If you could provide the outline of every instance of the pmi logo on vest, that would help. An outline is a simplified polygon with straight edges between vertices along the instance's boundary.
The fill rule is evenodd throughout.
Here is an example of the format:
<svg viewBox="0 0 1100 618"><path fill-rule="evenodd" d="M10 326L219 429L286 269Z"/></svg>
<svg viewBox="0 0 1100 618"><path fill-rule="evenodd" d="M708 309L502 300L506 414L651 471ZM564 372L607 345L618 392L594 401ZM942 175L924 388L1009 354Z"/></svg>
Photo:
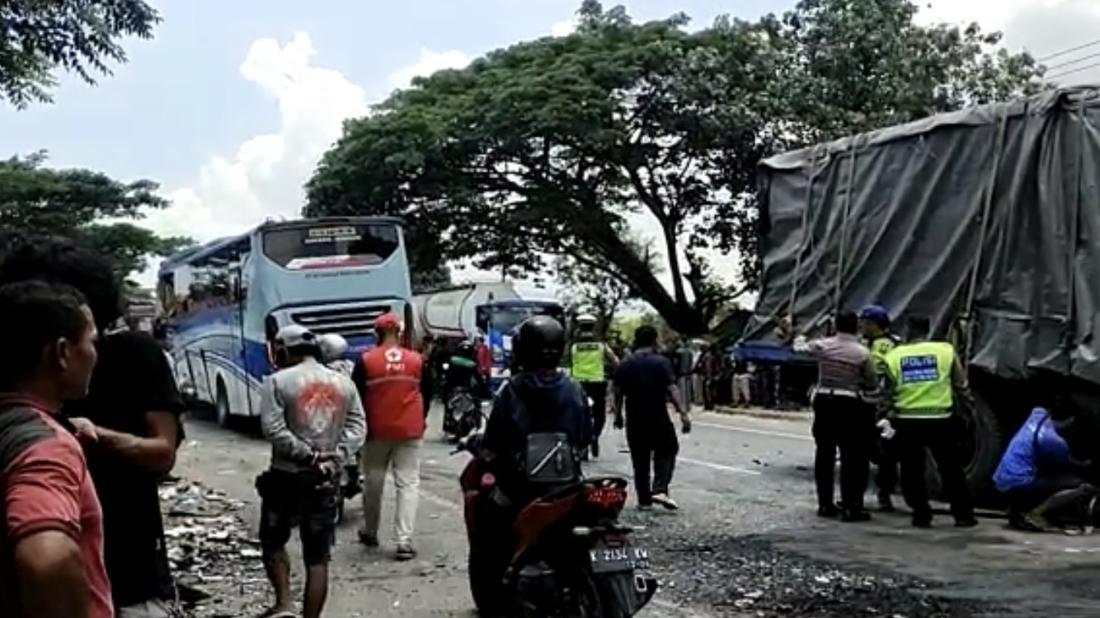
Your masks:
<svg viewBox="0 0 1100 618"><path fill-rule="evenodd" d="M940 379L937 358L933 355L924 355L922 356L908 356L900 358L901 374L901 381L904 383L912 383L935 382Z"/></svg>
<svg viewBox="0 0 1100 618"><path fill-rule="evenodd" d="M385 352L386 368L387 373L397 373L405 371L404 356L402 350L396 347L393 347Z"/></svg>

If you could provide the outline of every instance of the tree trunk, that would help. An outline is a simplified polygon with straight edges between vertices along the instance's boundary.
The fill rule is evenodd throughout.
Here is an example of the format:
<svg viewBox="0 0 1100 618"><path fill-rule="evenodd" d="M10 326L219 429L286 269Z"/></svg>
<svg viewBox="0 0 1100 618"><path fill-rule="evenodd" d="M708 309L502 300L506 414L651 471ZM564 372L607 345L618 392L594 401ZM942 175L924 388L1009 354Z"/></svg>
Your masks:
<svg viewBox="0 0 1100 618"><path fill-rule="evenodd" d="M662 222L662 225L668 263L676 301L685 305L687 301L681 268L678 255L678 245L674 228L670 223Z"/></svg>
<svg viewBox="0 0 1100 618"><path fill-rule="evenodd" d="M685 299L680 300L674 299L649 268L612 230L608 229L608 233L597 239L593 238L593 242L609 263L613 264L623 282L630 286L642 300L647 301L673 329L686 336L706 335L708 328L707 320L700 310ZM598 268L599 264L592 264Z"/></svg>

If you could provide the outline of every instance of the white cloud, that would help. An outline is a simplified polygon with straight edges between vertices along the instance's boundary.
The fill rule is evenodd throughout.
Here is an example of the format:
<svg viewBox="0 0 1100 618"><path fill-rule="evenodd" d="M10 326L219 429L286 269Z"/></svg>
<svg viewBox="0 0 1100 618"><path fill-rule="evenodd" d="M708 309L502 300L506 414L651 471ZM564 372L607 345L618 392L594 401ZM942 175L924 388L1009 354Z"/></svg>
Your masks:
<svg viewBox="0 0 1100 618"><path fill-rule="evenodd" d="M392 73L389 78L389 85L394 89L407 87L415 77L426 76L441 70L461 68L467 66L471 60L464 52L457 50L450 50L442 52L436 52L426 48L421 48L419 59L413 64Z"/></svg>
<svg viewBox="0 0 1100 618"><path fill-rule="evenodd" d="M562 37L570 35L577 29L578 21L576 17L575 17L560 21L552 25L551 30L551 35L555 37Z"/></svg>
<svg viewBox="0 0 1100 618"><path fill-rule="evenodd" d="M320 157L340 135L344 119L366 115L368 111L369 95L337 70L311 65L315 51L307 33L298 33L284 45L272 37L254 41L240 69L241 76L273 97L280 111L280 122L275 132L257 135L240 144L234 154L212 156L199 170L196 177L189 185L167 190L166 195L173 203L169 208L149 214L146 224L161 234L185 235L204 241L244 231L270 218L293 218L298 216L305 200L303 185L313 172ZM469 63L468 57L460 51L434 52L424 48L416 64L396 71L389 80L393 87L405 87L414 76L429 74L439 69L464 66ZM139 279L149 284L155 276L147 271ZM250 113L246 110L227 110L227 113Z"/></svg>
<svg viewBox="0 0 1100 618"><path fill-rule="evenodd" d="M240 69L240 75L272 96L280 108L280 123L277 132L257 135L243 142L232 155L214 155L199 171L196 179L188 186L169 191L173 205L166 210L149 214L149 224L161 233L190 235L201 241L245 230L269 218L297 216L304 201L303 184L313 170L319 157L339 135L344 118L366 114L367 94L337 71L310 65L315 51L307 34L298 32L285 46L271 37L254 41ZM241 109L226 113L242 113Z"/></svg>

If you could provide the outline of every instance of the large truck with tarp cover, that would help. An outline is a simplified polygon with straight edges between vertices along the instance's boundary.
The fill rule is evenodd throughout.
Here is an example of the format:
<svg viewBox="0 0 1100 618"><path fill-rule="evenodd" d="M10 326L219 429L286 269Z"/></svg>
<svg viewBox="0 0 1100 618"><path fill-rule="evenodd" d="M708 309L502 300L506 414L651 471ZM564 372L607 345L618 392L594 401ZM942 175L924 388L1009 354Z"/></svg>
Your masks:
<svg viewBox="0 0 1100 618"><path fill-rule="evenodd" d="M1100 88L1079 87L1051 90L1029 98L971 108L839 140L768 158L760 168L762 291L742 341L744 349L783 357L785 330L812 337L826 333L832 314L873 303L885 306L898 326L912 313L930 316L936 336L953 341L965 362L976 397L975 407L958 412L966 427L967 474L976 491L985 491L1007 441L1024 421L1030 408L1048 402L1054 386L1073 402L1058 412L1072 416L1067 439L1080 459L1100 462L1100 281ZM793 329L775 327L789 318Z"/></svg>

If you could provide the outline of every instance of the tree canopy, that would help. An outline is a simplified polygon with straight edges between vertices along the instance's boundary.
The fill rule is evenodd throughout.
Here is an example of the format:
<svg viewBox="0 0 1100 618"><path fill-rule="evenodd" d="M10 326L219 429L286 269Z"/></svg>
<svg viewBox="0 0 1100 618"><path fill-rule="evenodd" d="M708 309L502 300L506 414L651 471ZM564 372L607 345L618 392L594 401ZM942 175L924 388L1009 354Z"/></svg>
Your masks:
<svg viewBox="0 0 1100 618"><path fill-rule="evenodd" d="M491 52L464 69L438 72L393 95L367 117L347 122L343 136L325 156L307 187L307 214L389 214L407 217L414 268L430 269L440 260L472 258L481 266L522 272L542 268L548 256L563 256L621 282L683 334L702 334L723 305L757 285L755 170L762 157L814 141L1028 92L1039 87L1041 71L1030 57L995 49L999 37L982 33L978 27L918 26L913 20L916 9L908 0L802 0L790 13L750 22L723 17L703 30L688 31L686 15L636 25L621 6L605 11L597 0L584 1L576 33L563 37L547 37ZM662 282L649 254L640 251L632 225L643 217L656 223L661 257ZM736 285L718 274L736 270Z"/></svg>
<svg viewBox="0 0 1100 618"><path fill-rule="evenodd" d="M44 167L45 154L39 153L28 157L0 161L0 228L7 233L54 234L72 237L112 257L118 266L118 274L122 277L144 269L148 255L167 255L191 243L190 239L174 237L165 238L127 221L139 220L146 209L164 208L169 203L156 194L157 184L147 180L123 183L97 172L82 169L60 170Z"/></svg>
<svg viewBox="0 0 1100 618"><path fill-rule="evenodd" d="M75 74L88 84L95 84L96 76L112 74L108 62L125 62L127 57L117 40L125 35L151 38L153 26L160 21L159 13L149 4L141 0L115 0L91 2L84 0L6 0L0 3L0 100L6 99L19 108L33 101L50 102L49 90L58 85L54 73L59 68Z"/></svg>

